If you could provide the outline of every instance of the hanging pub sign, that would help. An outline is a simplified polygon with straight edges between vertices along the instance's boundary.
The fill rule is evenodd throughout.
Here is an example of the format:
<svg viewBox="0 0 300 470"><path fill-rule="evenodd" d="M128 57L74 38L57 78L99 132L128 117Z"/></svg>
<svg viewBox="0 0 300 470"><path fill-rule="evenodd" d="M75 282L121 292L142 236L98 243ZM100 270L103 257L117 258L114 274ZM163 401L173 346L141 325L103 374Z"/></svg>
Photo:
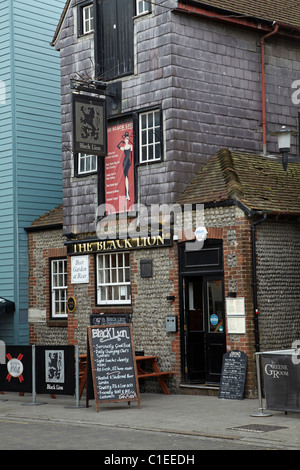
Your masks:
<svg viewBox="0 0 300 470"><path fill-rule="evenodd" d="M32 346L6 346L6 364L0 364L0 391L9 391L26 393L30 393L32 390Z"/></svg>
<svg viewBox="0 0 300 470"><path fill-rule="evenodd" d="M71 345L66 346L36 346L36 392L42 394L50 394L75 395L75 348Z"/></svg>
<svg viewBox="0 0 300 470"><path fill-rule="evenodd" d="M79 153L90 154L94 155L105 156L107 151L106 148L106 123L105 100L100 98L91 97L85 95L73 94L73 153Z"/></svg>

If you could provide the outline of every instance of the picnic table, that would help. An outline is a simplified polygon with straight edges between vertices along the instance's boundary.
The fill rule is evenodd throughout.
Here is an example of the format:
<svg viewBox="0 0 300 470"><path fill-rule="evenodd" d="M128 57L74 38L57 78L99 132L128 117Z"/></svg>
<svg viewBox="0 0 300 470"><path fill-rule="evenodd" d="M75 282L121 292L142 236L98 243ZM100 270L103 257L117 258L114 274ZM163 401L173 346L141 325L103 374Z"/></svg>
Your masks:
<svg viewBox="0 0 300 470"><path fill-rule="evenodd" d="M157 362L160 356L135 356L137 368L138 378L139 379L157 378L164 394L170 394L169 390L166 384L164 379L171 376L172 372L167 371L165 372L160 370ZM87 379L87 355L81 354L79 356L79 394L80 398L81 398Z"/></svg>

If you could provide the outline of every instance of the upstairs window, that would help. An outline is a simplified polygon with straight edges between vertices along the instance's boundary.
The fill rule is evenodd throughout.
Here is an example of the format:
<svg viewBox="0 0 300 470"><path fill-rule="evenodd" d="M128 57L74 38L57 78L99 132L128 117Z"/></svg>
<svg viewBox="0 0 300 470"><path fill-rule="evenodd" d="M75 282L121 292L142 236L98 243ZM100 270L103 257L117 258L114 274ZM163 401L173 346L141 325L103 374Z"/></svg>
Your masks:
<svg viewBox="0 0 300 470"><path fill-rule="evenodd" d="M77 174L80 175L88 174L89 173L93 173L97 171L97 156L95 155L86 154L82 153L78 153L78 170Z"/></svg>
<svg viewBox="0 0 300 470"><path fill-rule="evenodd" d="M148 1L142 0L136 0L136 14L139 15L151 12L151 5Z"/></svg>
<svg viewBox="0 0 300 470"><path fill-rule="evenodd" d="M147 112L141 113L139 116L139 159L140 163L144 163L157 161L161 160L162 156L162 143L161 120L161 110L152 110Z"/></svg>
<svg viewBox="0 0 300 470"><path fill-rule="evenodd" d="M80 3L78 7L78 35L80 36L89 34L93 32L94 30L94 16L93 3L89 1L85 1L87 2Z"/></svg>
<svg viewBox="0 0 300 470"><path fill-rule="evenodd" d="M82 8L82 12L83 30L83 34L87 34L93 32L94 28L93 6L92 4L91 4Z"/></svg>

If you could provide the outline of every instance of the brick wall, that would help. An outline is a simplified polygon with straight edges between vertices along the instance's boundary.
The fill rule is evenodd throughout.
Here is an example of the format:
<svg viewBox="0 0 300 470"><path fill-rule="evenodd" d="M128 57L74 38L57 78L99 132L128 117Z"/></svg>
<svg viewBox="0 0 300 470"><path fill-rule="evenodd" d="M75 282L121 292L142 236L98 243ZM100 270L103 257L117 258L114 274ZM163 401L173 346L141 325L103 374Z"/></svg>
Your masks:
<svg viewBox="0 0 300 470"><path fill-rule="evenodd" d="M49 322L50 309L49 258L66 254L61 231L29 233L30 259L30 311L41 312L39 318L30 317L30 341L39 344L79 344L80 353L86 353L87 340L86 329L89 324L89 315L93 313L130 313L133 330L134 346L136 350L143 350L145 354L154 354L160 357L159 363L162 370L171 370L175 374L167 381L172 392L178 391L181 379L180 320L178 252L177 242L171 247L135 250L130 252L131 260L132 304L128 306L97 306L95 290L95 256L89 256L89 270L90 280L88 284L71 284L71 257L68 257L68 296L74 296L77 302L77 309L68 315L68 325L58 327L59 323ZM246 334L227 334L226 338L227 350L240 349L247 354L249 358L246 391L250 395L255 393L254 331L253 316L251 253L251 221L236 207L220 207L205 210L205 224L208 230L208 239L223 239L224 275L225 297L232 291L236 292L237 296L245 298L246 318ZM149 278L142 278L140 274L140 260L153 260L153 275ZM178 331L174 333L166 332L166 319L167 315L176 315L178 320ZM146 382L146 391L161 391L156 380ZM176 296L174 301L167 300L167 296Z"/></svg>
<svg viewBox="0 0 300 470"><path fill-rule="evenodd" d="M64 241L61 230L50 230L46 231L28 232L29 256L29 307L28 318L30 330L30 335L29 339L31 344L43 345L50 344L68 344L68 330L66 321L56 322L50 321L50 259L54 257L66 256L66 251L63 245Z"/></svg>
<svg viewBox="0 0 300 470"><path fill-rule="evenodd" d="M251 221L241 210L234 206L209 209L205 210L205 225L208 231L208 238L223 239L224 279L225 299L229 292L235 292L237 297L245 297L246 330L246 334L230 334L226 330L226 345L227 351L238 349L243 351L248 357L248 364L247 377L245 387L245 393L249 396L255 395L256 391L256 372L254 356L255 351L254 328L254 316L252 282L253 282L252 271Z"/></svg>

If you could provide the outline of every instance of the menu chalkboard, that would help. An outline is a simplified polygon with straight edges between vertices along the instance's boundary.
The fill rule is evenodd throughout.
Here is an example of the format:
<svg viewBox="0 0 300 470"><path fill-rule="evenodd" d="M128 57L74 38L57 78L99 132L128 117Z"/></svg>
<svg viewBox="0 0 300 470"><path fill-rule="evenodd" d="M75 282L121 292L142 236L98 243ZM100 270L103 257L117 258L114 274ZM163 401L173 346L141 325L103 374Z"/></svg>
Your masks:
<svg viewBox="0 0 300 470"><path fill-rule="evenodd" d="M91 314L90 317L90 326L105 325L120 324L129 323L129 314Z"/></svg>
<svg viewBox="0 0 300 470"><path fill-rule="evenodd" d="M228 399L234 399L239 400L243 399L245 379L246 378L247 360L247 355L241 351L237 350L233 350L228 352L223 355L223 360L221 378L219 392L219 398Z"/></svg>
<svg viewBox="0 0 300 470"><path fill-rule="evenodd" d="M103 403L125 401L137 401L140 409L140 400L136 364L133 346L132 333L132 329L130 324L121 324L117 325L90 326L88 329L88 336L95 400L97 412L99 408L99 403Z"/></svg>

